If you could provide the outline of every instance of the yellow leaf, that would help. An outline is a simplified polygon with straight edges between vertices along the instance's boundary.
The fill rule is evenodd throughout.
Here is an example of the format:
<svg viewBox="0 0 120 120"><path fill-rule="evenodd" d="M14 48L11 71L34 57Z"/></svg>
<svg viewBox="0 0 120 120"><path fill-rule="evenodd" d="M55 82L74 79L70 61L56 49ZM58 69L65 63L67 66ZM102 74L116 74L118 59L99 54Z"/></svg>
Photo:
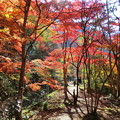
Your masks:
<svg viewBox="0 0 120 120"><path fill-rule="evenodd" d="M10 15L9 14L5 14L5 16L6 18L10 18Z"/></svg>

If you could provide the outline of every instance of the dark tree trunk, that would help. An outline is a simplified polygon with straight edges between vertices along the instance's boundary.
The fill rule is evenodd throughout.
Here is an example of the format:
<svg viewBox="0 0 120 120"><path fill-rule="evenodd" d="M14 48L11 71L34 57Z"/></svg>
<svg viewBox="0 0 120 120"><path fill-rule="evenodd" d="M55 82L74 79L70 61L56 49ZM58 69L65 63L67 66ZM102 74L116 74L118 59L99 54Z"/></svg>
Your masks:
<svg viewBox="0 0 120 120"><path fill-rule="evenodd" d="M120 55L117 60L117 69L118 73L117 86L117 97L120 97Z"/></svg>
<svg viewBox="0 0 120 120"><path fill-rule="evenodd" d="M22 120L22 104L23 100L22 102L23 97L24 87L24 81L25 69L26 63L25 50L25 45L23 45L22 48L22 61L20 73L20 78L18 92L17 102L17 106L20 106L15 109L17 109L16 112L16 120Z"/></svg>
<svg viewBox="0 0 120 120"><path fill-rule="evenodd" d="M23 100L21 99L23 99L24 85L24 77L25 73L26 61L26 42L23 42L22 45L22 53L21 57L22 55L22 60L20 73L20 77L18 91L18 95L16 104L17 104L15 113L16 113L15 119L18 120L22 120L22 104ZM31 2L31 0L26 0L26 2L25 0L26 4L24 8L24 18L23 27L23 31L22 38L24 39L26 36L26 27L28 15L29 10Z"/></svg>

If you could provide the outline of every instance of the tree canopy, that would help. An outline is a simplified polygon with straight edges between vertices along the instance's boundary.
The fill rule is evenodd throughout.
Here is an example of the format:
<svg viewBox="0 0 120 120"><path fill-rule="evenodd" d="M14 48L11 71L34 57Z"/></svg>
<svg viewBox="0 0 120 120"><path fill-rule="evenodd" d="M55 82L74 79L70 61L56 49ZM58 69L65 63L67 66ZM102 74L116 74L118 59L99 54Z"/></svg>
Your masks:
<svg viewBox="0 0 120 120"><path fill-rule="evenodd" d="M16 103L19 107L15 109L16 117L15 115L16 120L22 120L22 108L24 101L23 99L24 95L28 89L37 92L42 90L42 86L50 86L53 90L57 90L64 89L65 98L64 102L71 102L68 95L70 93L68 90L68 82L71 80L76 82L76 92L73 91L72 95L74 99L74 104L77 104L79 93L79 84L84 84L84 90L87 89L87 92L84 93L85 97L89 92L91 96L93 94L89 91L96 90L95 103L90 102L95 106L90 109L87 105L87 112L96 113L99 102L99 98L102 96L96 92L103 92L107 88L109 88L110 92L114 97L119 98L120 96L120 28L120 18L114 13L117 11L117 7L120 3L120 1L116 1L112 2L108 0L104 2L97 0L73 0L75 1L67 0L0 0L0 70L1 78L0 88L3 88L4 79L10 80L10 84L12 79L16 81L13 85L16 89L15 99ZM90 101L85 98L86 104Z"/></svg>

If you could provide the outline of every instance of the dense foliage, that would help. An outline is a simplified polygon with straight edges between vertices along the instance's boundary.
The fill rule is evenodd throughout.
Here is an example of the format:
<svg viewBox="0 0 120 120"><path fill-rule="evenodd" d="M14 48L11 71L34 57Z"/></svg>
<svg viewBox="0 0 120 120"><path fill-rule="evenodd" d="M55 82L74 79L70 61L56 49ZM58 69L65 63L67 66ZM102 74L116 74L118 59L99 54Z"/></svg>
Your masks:
<svg viewBox="0 0 120 120"><path fill-rule="evenodd" d="M85 99L86 103L87 113L92 113L96 114L99 102L100 97L103 95L110 95L116 98L120 98L120 27L120 18L114 13L118 10L116 9L119 3L120 4L117 0L113 2L107 0L103 3L98 0L73 0L75 1L67 0L0 0L0 104L3 104L0 109L1 109L1 115L5 120L7 116L10 119L14 118L17 120L22 120L23 117L28 118L22 114L22 110L33 109L37 104L39 107L44 106L46 109L47 103L43 102L47 99L47 94L54 90L64 90L65 97L64 102L69 103L76 105L77 103L79 92L79 84L83 85ZM73 81L74 85L76 88L76 92L70 93L68 90L68 85L69 81ZM68 93L73 97L72 102L69 98ZM87 99L86 97L89 93L91 99ZM89 107L88 103L91 103L92 107Z"/></svg>

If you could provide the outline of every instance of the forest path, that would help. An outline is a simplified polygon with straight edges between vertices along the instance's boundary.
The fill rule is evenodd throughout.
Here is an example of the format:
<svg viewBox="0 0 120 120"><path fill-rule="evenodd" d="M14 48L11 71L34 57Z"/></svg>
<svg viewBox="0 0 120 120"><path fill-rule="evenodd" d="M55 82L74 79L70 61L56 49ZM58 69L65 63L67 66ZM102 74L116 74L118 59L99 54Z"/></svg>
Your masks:
<svg viewBox="0 0 120 120"><path fill-rule="evenodd" d="M72 105L66 105L65 107L61 108L57 108L48 110L43 112L44 111L40 112L37 116L35 116L31 119L29 120L82 120L83 113L81 113L81 109L79 107L75 107ZM76 88L72 83L73 82L70 82L68 88L69 91L72 95L73 93L73 91L77 89ZM64 99L64 92L62 89L57 96L58 97L63 101ZM73 99L71 95L68 95L70 99ZM55 99L59 99L57 98L55 97ZM83 98L82 99L83 101Z"/></svg>
<svg viewBox="0 0 120 120"><path fill-rule="evenodd" d="M79 93L78 104L77 106L69 105L65 105L65 106L61 108L57 107L59 108L50 109L46 111L42 111L37 114L38 115L33 116L30 120L83 120L83 117L87 111L85 102L83 90L80 90L79 88ZM99 120L120 120L120 114L119 116L120 111L117 113L115 115L111 115L111 117L108 113L108 115L104 112L106 111L100 110L99 112L103 114L106 119L103 118ZM55 99L55 101L59 100L57 101L61 100L63 103L64 97L64 91L62 90L60 90L56 96L54 96L53 102ZM72 83L69 83L68 90L69 90L72 95L73 93L73 89L74 91L75 87ZM69 97L72 101L73 99L71 95L70 94ZM53 106L55 106L54 101L53 104L52 102ZM107 106L103 105L104 108ZM116 116L118 114L117 118Z"/></svg>
<svg viewBox="0 0 120 120"><path fill-rule="evenodd" d="M70 105L66 105L64 109L62 109L58 112L57 113L56 115L49 117L51 118L45 119L48 120L82 120L83 113L81 113L81 109L77 106ZM67 95L69 96L69 97L73 102L73 99L71 95L69 95L74 93L73 92L74 90L76 94L76 86L75 86L70 82L71 83L67 83L69 84L68 89L68 91L71 93ZM63 91L60 91L60 96L59 97L63 99L64 99L64 96ZM81 100L83 101L83 97ZM79 99L80 101L80 98Z"/></svg>

